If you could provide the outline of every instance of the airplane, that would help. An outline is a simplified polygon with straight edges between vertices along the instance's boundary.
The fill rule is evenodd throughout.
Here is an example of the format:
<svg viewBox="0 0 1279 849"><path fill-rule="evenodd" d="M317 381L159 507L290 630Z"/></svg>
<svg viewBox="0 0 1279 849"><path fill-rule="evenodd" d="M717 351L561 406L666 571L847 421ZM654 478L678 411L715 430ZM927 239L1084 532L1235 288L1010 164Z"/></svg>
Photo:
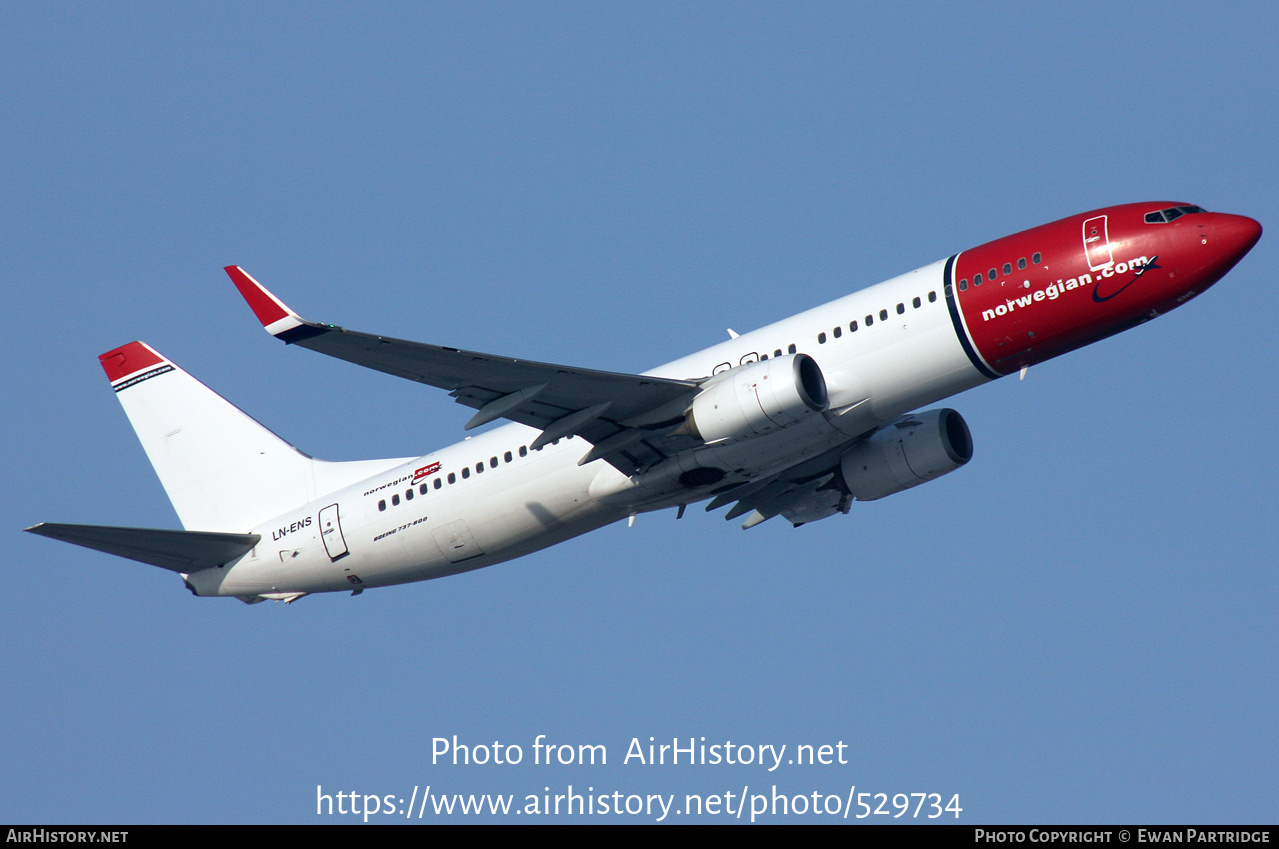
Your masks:
<svg viewBox="0 0 1279 849"><path fill-rule="evenodd" d="M509 423L421 457L330 463L301 453L141 341L101 354L100 361L185 530L44 523L27 531L172 570L194 595L292 602L308 594L374 588L442 577L508 561L637 514L706 502L750 528L778 515L798 527L938 478L967 464L974 444L966 421L954 409L924 407L1138 325L1187 302L1220 280L1258 241L1263 230L1257 221L1172 201L1109 206L1001 238L790 317L638 375L535 362L367 334L304 319L237 265L224 269L266 331L284 342L447 391L457 402L475 410L466 431L502 419Z"/></svg>

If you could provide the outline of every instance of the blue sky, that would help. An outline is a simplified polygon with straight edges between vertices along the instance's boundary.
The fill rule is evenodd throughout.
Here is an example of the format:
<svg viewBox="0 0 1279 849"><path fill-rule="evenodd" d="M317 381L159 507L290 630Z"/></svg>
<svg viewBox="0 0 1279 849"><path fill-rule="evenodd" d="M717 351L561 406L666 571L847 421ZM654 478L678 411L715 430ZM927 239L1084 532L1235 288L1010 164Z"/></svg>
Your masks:
<svg viewBox="0 0 1279 849"><path fill-rule="evenodd" d="M1276 802L1276 418L1274 235L1201 299L1148 325L951 400L973 429L976 459L953 476L798 530L774 521L744 533L716 513L654 514L482 572L360 595L312 596L292 606L193 599L170 573L19 533L40 520L177 528L177 520L96 363L97 353L142 338L308 453L334 460L418 454L460 439L469 412L439 392L278 344L263 333L220 269L239 263L308 317L373 332L535 359L636 372L998 236L1088 209L1135 200L1172 199L1278 223L1275 15L1267 4L989 4L954 12L932 4L102 4L10 4L0 13L4 239L12 334L3 515L10 531L0 690L10 730L0 743L0 822L329 822L315 813L316 790L407 797L415 785L446 793L594 793L857 792L961 794L962 822L1273 822ZM646 767L620 763L632 737L754 744L847 744L846 765ZM520 766L431 765L433 737L522 746ZM535 737L608 747L607 766L537 767L528 762Z"/></svg>

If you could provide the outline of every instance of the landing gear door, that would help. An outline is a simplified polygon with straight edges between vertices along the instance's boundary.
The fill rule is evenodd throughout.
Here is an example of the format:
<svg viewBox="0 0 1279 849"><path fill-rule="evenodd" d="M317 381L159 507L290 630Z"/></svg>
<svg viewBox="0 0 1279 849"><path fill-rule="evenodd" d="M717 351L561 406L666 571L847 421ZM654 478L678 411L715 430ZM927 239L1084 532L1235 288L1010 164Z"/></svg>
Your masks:
<svg viewBox="0 0 1279 849"><path fill-rule="evenodd" d="M340 527L339 512L338 504L334 504L322 509L319 514L319 519L322 538L329 557L334 562L346 556L349 552Z"/></svg>
<svg viewBox="0 0 1279 849"><path fill-rule="evenodd" d="M1091 272L1095 271L1113 264L1113 256L1108 237L1107 216L1103 215L1087 219L1083 224L1083 241Z"/></svg>

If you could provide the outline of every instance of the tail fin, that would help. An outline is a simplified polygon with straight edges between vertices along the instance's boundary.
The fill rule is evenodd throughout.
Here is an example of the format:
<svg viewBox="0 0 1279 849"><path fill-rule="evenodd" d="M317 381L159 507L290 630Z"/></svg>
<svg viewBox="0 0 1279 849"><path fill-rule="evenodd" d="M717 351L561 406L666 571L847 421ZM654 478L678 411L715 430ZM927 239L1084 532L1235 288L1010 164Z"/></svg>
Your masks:
<svg viewBox="0 0 1279 849"><path fill-rule="evenodd" d="M226 532L245 530L322 495L403 463L405 459L330 463L303 454L145 344L135 341L99 356L102 365L185 529Z"/></svg>

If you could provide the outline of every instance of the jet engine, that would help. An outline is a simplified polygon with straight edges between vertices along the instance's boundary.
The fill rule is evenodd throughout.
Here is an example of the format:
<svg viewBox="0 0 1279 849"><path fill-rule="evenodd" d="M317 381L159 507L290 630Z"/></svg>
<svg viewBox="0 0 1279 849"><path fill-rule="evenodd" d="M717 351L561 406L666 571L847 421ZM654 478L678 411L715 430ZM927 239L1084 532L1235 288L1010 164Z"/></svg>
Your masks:
<svg viewBox="0 0 1279 849"><path fill-rule="evenodd" d="M695 397L688 412L684 429L709 444L761 435L795 423L809 413L826 411L829 403L825 381L820 368L812 357L801 353L756 362L727 371L716 377L710 385Z"/></svg>
<svg viewBox="0 0 1279 849"><path fill-rule="evenodd" d="M935 479L966 464L972 457L973 444L968 426L960 414L953 409L943 408L907 415L877 430L842 456L840 468L844 484L857 501L875 500Z"/></svg>

